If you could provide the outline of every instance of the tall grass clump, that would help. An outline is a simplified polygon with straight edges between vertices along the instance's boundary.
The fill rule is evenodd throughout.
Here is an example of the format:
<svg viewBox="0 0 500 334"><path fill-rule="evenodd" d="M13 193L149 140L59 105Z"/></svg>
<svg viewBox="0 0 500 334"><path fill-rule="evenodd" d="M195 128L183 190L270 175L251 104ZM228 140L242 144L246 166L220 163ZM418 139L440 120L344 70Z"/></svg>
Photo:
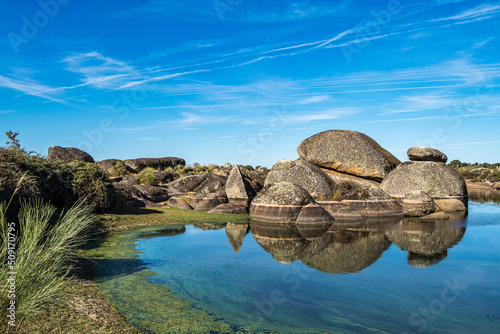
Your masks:
<svg viewBox="0 0 500 334"><path fill-rule="evenodd" d="M67 211L56 215L56 207L44 202L40 199L26 199L22 201L15 226L15 271L16 324L19 325L24 319L41 311L44 306L50 303L54 303L61 289L70 277L70 273L75 263L77 248L85 242L86 231L91 225L93 221L92 207L79 200ZM8 206L3 201L0 205L0 286L1 290L0 303L0 315L2 322L7 320L7 308L10 302L8 296L10 289L6 284L8 278L12 276L7 273L12 272L7 264L9 252L8 231L8 220L5 214ZM9 226L13 226L12 221Z"/></svg>
<svg viewBox="0 0 500 334"><path fill-rule="evenodd" d="M159 184L159 182L154 173L158 171L150 167L147 167L140 172L136 178L136 179L139 184L146 185L155 186Z"/></svg>

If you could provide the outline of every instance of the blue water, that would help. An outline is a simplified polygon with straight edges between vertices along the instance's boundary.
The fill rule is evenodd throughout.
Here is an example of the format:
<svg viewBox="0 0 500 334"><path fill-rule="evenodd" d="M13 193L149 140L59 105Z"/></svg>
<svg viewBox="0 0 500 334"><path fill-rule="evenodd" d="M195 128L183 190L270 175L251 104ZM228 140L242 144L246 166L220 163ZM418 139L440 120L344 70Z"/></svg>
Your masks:
<svg viewBox="0 0 500 334"><path fill-rule="evenodd" d="M112 269L113 263L96 269L96 281L122 314L142 331L150 333L169 332L156 326L162 319L162 312L151 312L151 319L147 322L149 311L146 300L142 313L133 312L137 299L128 301L123 297L124 285L119 283L130 275L140 272L151 289L162 287L191 304L193 308L214 316L216 320L226 324L235 332L324 333L498 333L500 326L500 205L493 203L470 203L468 217L437 222L389 221L347 225L305 230L290 226L271 227L260 224L235 224L189 225L172 233L166 227L133 231L124 234L119 244L133 246L134 260L119 262L120 269ZM163 297L160 293L153 298L160 304Z"/></svg>

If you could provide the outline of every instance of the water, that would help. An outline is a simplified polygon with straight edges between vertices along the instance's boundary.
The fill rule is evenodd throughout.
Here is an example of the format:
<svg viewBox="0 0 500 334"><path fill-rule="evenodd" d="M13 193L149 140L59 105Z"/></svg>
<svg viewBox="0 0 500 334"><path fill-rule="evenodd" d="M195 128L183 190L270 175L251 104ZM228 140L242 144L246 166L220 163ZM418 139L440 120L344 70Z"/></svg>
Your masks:
<svg viewBox="0 0 500 334"><path fill-rule="evenodd" d="M96 260L96 283L129 322L145 333L189 332L194 333L225 332L337 333L497 333L500 326L500 204L470 202L468 217L454 217L446 222L387 221L315 227L306 229L288 225L244 224L226 223L148 228L112 235L88 253Z"/></svg>

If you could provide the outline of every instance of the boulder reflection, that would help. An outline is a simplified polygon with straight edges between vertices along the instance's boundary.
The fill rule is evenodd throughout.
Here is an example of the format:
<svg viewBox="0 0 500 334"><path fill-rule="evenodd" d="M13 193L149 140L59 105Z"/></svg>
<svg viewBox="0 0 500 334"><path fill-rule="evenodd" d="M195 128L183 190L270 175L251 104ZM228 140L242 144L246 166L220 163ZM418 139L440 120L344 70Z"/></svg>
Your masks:
<svg viewBox="0 0 500 334"><path fill-rule="evenodd" d="M281 263L290 263L298 260L309 267L323 272L343 274L359 272L376 262L392 243L402 250L408 252L408 264L417 267L427 267L440 262L447 256L447 250L461 241L466 231L465 222L466 212L449 214L450 220L430 221L424 221L417 219L394 219L378 220L374 222L346 223L335 223L328 225L289 224L264 223L252 221L249 226L253 237L264 250L271 254L274 259ZM248 227L240 224L227 225L226 231L229 241L235 252L239 251Z"/></svg>
<svg viewBox="0 0 500 334"><path fill-rule="evenodd" d="M355 273L373 264L390 245L383 231L369 229L363 224L352 224L349 228L336 225L319 225L269 224L252 222L250 226L253 237L261 247L272 255L274 259L282 263L288 263L298 260L311 268L330 273Z"/></svg>
<svg viewBox="0 0 500 334"><path fill-rule="evenodd" d="M387 231L387 236L391 242L398 246L402 251L408 251L408 263L413 266L418 267L427 267L438 263L447 257L447 250L451 248L462 240L466 230L465 223L465 213L451 215L450 220L444 221L427 221L423 222L417 219L404 219L390 230Z"/></svg>

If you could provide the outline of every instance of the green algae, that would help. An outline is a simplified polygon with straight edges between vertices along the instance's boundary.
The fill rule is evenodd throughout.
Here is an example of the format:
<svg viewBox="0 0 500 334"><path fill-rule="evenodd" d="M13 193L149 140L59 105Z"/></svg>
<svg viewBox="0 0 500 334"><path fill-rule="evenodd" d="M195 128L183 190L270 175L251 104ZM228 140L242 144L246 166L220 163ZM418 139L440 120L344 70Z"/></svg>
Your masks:
<svg viewBox="0 0 500 334"><path fill-rule="evenodd" d="M156 274L145 267L143 262L139 258L134 246L134 240L141 234L148 233L155 233L159 228L153 228L130 231L118 234L113 234L96 241L83 255L93 260L95 271L95 281L98 287L110 300L115 308L135 327L145 333L208 333L212 332L221 333L235 332L228 323L220 320L220 316L198 309L195 305L184 300L163 285L152 284L149 277ZM252 328L239 330L241 332L252 331Z"/></svg>

